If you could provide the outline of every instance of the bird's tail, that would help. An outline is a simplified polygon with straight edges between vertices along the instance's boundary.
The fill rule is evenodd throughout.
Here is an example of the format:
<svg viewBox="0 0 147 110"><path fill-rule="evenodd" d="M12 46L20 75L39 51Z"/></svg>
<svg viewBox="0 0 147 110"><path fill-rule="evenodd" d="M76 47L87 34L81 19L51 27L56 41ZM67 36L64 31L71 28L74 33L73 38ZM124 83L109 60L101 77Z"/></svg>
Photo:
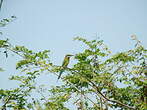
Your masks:
<svg viewBox="0 0 147 110"><path fill-rule="evenodd" d="M59 80L61 76L64 71L63 69L62 69L59 74L58 79Z"/></svg>

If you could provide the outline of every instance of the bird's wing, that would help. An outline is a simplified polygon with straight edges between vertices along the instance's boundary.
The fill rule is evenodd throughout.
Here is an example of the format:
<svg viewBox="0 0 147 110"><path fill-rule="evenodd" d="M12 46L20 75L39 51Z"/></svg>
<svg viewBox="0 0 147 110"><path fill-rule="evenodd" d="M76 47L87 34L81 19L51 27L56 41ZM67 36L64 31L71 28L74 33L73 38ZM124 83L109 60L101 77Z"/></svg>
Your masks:
<svg viewBox="0 0 147 110"><path fill-rule="evenodd" d="M67 58L65 58L63 62L62 67L67 67L68 63L69 63L69 59Z"/></svg>

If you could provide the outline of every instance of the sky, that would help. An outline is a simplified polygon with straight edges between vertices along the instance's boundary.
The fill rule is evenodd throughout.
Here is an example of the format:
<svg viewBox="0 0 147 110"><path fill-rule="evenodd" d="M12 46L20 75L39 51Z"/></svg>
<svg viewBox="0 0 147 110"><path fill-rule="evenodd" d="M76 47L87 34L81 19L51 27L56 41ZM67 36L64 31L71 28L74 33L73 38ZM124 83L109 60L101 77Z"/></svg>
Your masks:
<svg viewBox="0 0 147 110"><path fill-rule="evenodd" d="M4 0L1 12L0 13L0 19L6 18L15 15L17 19L5 27L1 28L0 29L3 33L3 36L0 36L2 38L9 38L11 42L15 45L23 45L33 50L37 51L46 49L51 51L50 55L53 62L58 65L61 65L64 55L68 53L75 54L82 50L82 44L76 41L72 41L74 37L79 36L86 38L90 40L99 37L106 43L114 53L127 50L133 48L134 44L130 37L134 33L146 48L147 46L147 0ZM12 82L8 81L8 77L15 72L15 67L14 62L16 61L15 57L11 57L6 59L0 53L0 66L7 70L7 71L0 73L0 88L11 88L13 84ZM47 80L42 80L44 81L54 83L56 79L52 80L53 75L49 75Z"/></svg>

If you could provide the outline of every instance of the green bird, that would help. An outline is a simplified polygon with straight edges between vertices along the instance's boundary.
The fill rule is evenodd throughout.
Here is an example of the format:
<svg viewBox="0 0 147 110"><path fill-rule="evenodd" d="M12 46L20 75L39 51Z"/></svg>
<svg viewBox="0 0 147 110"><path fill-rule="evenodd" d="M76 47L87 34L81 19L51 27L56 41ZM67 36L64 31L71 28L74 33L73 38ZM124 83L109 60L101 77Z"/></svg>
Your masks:
<svg viewBox="0 0 147 110"><path fill-rule="evenodd" d="M67 67L70 61L70 57L74 55L67 54L64 58L62 65L62 68L58 77L59 80L61 76L64 71Z"/></svg>

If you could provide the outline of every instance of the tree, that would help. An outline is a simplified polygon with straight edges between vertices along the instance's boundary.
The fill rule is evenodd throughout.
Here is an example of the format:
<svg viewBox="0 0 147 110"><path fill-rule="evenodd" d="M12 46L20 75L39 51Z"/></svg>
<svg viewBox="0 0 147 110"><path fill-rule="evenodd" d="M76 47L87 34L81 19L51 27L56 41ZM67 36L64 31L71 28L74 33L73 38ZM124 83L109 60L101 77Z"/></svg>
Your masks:
<svg viewBox="0 0 147 110"><path fill-rule="evenodd" d="M102 40L95 40L89 41L85 39L80 37L76 37L75 39L84 43L85 48L82 52L78 53L74 56L76 63L72 65L72 68L66 68L66 71L64 71L64 74L61 79L64 83L60 86L54 86L49 90L41 86L36 85L36 79L47 70L50 74L54 74L58 76L59 72L63 69L61 66L54 65L49 58L49 50L46 50L38 52L34 52L30 50L23 46L14 46L10 43L8 39L4 40L0 40L0 47L1 51L7 58L9 53L14 53L22 58L16 65L16 70L20 71L20 73L16 75L10 77L10 80L15 80L19 81L18 87L10 90L0 90L0 98L3 102L1 108L3 110L10 108L17 110L28 110L32 109L43 110L67 110L71 109L67 107L66 104L67 103L73 104L79 110L107 110L111 108L115 109L126 110L146 110L147 94L147 86L146 77L147 73L146 60L147 55L146 54L147 51L136 38L132 39L136 41L135 48L124 52L117 53L113 55L111 53L107 46L104 44ZM42 96L38 99L32 96L33 90L39 90L36 92ZM44 97L44 91L50 91L48 97Z"/></svg>

